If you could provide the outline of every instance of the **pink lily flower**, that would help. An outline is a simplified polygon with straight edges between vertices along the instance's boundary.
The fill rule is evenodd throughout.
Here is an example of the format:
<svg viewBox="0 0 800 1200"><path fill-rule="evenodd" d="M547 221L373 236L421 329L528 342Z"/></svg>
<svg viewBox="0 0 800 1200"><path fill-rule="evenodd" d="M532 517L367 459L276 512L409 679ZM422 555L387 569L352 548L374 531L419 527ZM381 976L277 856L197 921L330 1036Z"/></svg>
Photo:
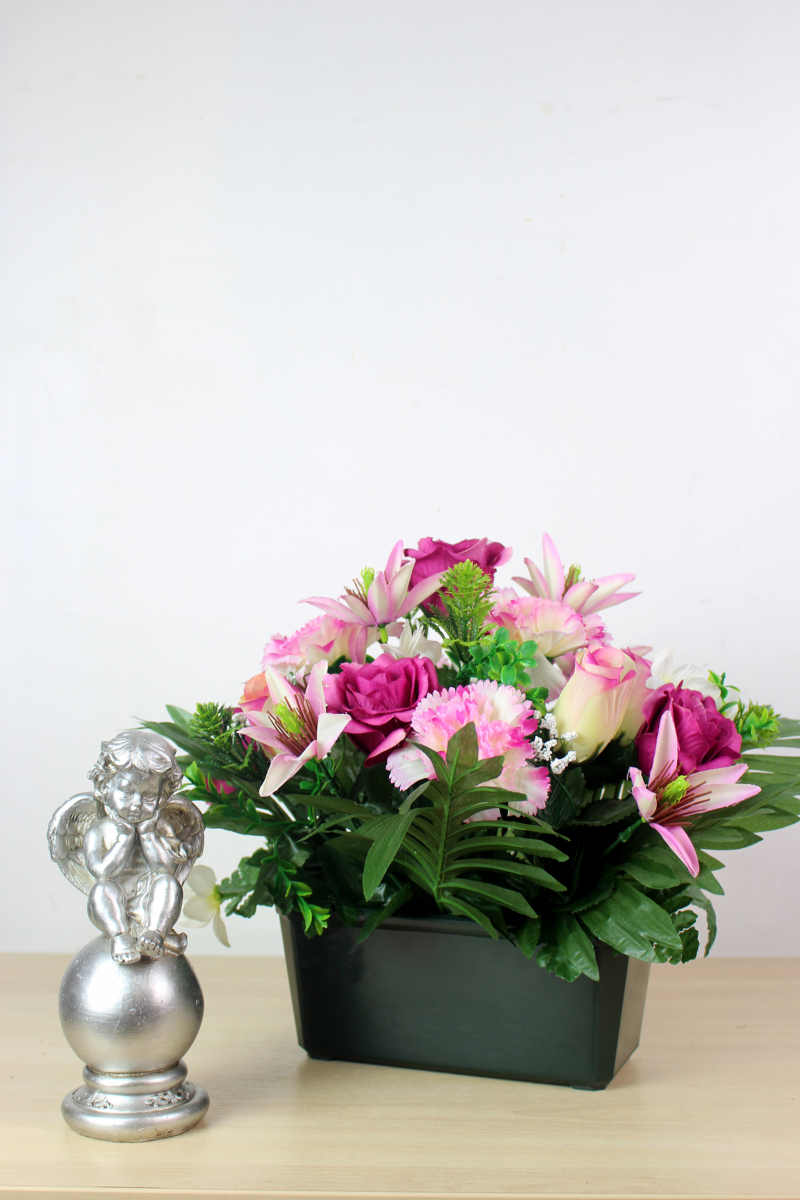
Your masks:
<svg viewBox="0 0 800 1200"><path fill-rule="evenodd" d="M642 819L657 831L693 875L697 876L700 868L697 854L687 832L694 819L709 811L737 804L759 793L761 788L737 783L747 769L747 764L743 762L720 768L700 770L685 777L678 772L678 739L671 711L666 711L660 721L654 757L649 780L646 786L640 769L631 766L628 774L634 786L632 790Z"/></svg>
<svg viewBox="0 0 800 1200"><path fill-rule="evenodd" d="M328 667L327 662L321 661L312 668L305 691L294 687L272 667L266 666L264 673L270 699L262 711L249 711L247 734L268 748L274 755L259 793L263 797L271 796L286 783L310 760L325 758L351 719L348 714L327 713L323 683Z"/></svg>
<svg viewBox="0 0 800 1200"><path fill-rule="evenodd" d="M393 548L384 571L376 573L366 588L364 582L355 580L353 588L345 588L345 595L338 600L324 597L312 597L302 602L309 603L347 624L356 627L357 631L350 643L353 661L364 662L371 631L384 628L390 636L399 636L402 627L397 622L439 589L443 572L431 575L409 590L414 560L404 560L402 539Z"/></svg>
<svg viewBox="0 0 800 1200"><path fill-rule="evenodd" d="M636 578L634 574L620 574L603 577L593 581L584 580L572 583L568 586L560 556L550 536L546 533L543 538L543 554L544 568L542 572L528 557L524 560L531 578L514 577L514 581L532 595L564 603L581 615L595 640L602 640L599 617L587 623L587 618L603 609L623 602L641 593L619 593L619 588Z"/></svg>

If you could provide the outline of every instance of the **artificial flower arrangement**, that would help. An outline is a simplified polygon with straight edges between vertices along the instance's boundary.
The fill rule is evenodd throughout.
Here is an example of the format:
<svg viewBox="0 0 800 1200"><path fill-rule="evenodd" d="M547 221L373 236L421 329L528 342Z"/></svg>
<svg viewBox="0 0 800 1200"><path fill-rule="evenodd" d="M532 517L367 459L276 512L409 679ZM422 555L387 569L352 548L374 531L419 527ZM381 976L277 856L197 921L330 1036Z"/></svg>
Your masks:
<svg viewBox="0 0 800 1200"><path fill-rule="evenodd" d="M800 756L763 753L771 745L800 750L800 722L779 718L770 706L743 702L722 674L675 666L669 651L648 659L649 647L615 648L605 625L605 611L639 593L620 591L635 577L629 573L585 580L576 564L565 571L553 541L545 535L542 570L526 557L527 576L513 577L520 590L495 586L495 571L512 557L510 548L480 538L450 544L425 537L414 550L396 544L383 571L364 570L340 599L313 597L308 602L322 612L292 636L274 636L265 648L261 672L247 682L239 705L199 704L194 714L168 705L171 722L146 722L180 747L191 800L205 806L205 825L263 837L265 845L243 859L233 876L216 885L207 867L186 915L214 917L218 936L225 937L219 909L249 918L261 904L301 915L308 936L322 935L333 916L366 937L391 914L466 917L564 979L598 978L596 943L644 961L686 961L698 955L698 910L707 913L706 954L717 931L710 894L723 894L715 873L724 865L709 851L739 849L760 841L760 833L794 824L800 813Z"/></svg>

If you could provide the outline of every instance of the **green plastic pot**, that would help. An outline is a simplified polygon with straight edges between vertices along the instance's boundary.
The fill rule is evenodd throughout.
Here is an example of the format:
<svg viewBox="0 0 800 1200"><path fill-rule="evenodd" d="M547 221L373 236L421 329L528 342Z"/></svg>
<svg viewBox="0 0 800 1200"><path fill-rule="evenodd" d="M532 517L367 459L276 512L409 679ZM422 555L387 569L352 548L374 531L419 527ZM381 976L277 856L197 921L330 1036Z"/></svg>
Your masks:
<svg viewBox="0 0 800 1200"><path fill-rule="evenodd" d="M323 935L306 938L298 914L280 918L299 1045L314 1059L334 1059L598 1089L605 1088L638 1046L650 965L615 953L606 945L596 945L600 982L581 976L571 984L546 971L506 941L494 941L476 924L460 918L409 919L389 917L359 945L358 929L334 921Z"/></svg>

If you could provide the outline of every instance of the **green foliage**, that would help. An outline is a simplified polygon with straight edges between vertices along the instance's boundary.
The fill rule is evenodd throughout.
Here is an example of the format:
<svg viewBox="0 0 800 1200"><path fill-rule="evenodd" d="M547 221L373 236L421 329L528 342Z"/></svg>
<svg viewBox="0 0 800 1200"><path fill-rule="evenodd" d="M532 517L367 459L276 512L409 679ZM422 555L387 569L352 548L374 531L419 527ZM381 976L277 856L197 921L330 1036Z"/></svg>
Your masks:
<svg viewBox="0 0 800 1200"><path fill-rule="evenodd" d="M475 564L468 560L456 564L444 573L438 598L445 610L432 609L426 613L425 621L443 634L445 647L460 665L469 660L470 647L479 642L484 632L485 624L492 606L493 585L490 577Z"/></svg>
<svg viewBox="0 0 800 1200"><path fill-rule="evenodd" d="M436 771L436 779L424 788L424 805L415 802L423 788L406 801L398 813L373 820L358 831L373 842L364 866L364 896L370 898L390 865L432 898L440 910L471 917L493 935L506 936L505 921L497 919L497 906L529 919L537 917L532 905L542 888L563 891L565 886L535 861L542 856L564 861L568 856L543 838L528 836L531 822L527 820L523 837L517 820L481 820L481 814L492 807L507 808L517 796L487 785L502 772L502 758L478 760L478 744L474 724L468 724L450 739L446 760L422 746ZM551 832L546 824L536 821L537 830L546 835Z"/></svg>
<svg viewBox="0 0 800 1200"><path fill-rule="evenodd" d="M206 825L258 836L264 841L219 887L228 911L249 918L262 904L301 915L308 936L322 934L333 915L365 938L393 913L428 914L443 912L475 921L492 937L505 939L563 979L597 978L597 943L650 962L685 962L699 954L698 915L704 912L708 930L705 954L715 942L716 920L710 896L724 893L717 876L723 865L714 855L758 843L763 833L800 821L800 722L778 718L768 706L743 705L722 675L714 679L743 737L747 770L742 782L758 785L760 793L737 805L704 813L688 829L701 867L696 879L639 813L630 791L628 769L636 763L635 745L615 741L593 760L552 776L547 806L535 817L522 816L510 807L520 797L497 786L503 759L479 760L476 729L470 724L451 737L446 758L421 746L436 776L403 794L392 786L385 766L365 767L365 755L343 736L325 761L310 760L275 797L258 794L270 762L259 744L241 737L238 714L222 705L200 704L194 713L168 705L169 721L144 723L178 745L185 781L183 794L203 807ZM472 564L461 564L448 575L444 596L452 641L453 680L440 673L442 685L478 676L525 688L536 649L534 643L517 644L501 630L487 630L488 577ZM486 810L499 810L499 819L486 819Z"/></svg>
<svg viewBox="0 0 800 1200"><path fill-rule="evenodd" d="M494 680L502 684L513 686L524 692L531 688L531 679L528 671L536 666L536 658L537 642L527 641L520 644L510 637L508 631L502 628L495 628L490 636L470 646L471 672L475 678ZM546 689L536 689L537 693L543 690L546 698Z"/></svg>

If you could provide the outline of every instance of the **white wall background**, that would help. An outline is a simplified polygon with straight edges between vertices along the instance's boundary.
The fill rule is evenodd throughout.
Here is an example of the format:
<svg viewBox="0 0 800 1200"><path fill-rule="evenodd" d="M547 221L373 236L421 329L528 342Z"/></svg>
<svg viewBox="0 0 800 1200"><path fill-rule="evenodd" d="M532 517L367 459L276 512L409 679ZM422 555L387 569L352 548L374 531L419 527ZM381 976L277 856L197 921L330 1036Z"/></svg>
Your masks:
<svg viewBox="0 0 800 1200"><path fill-rule="evenodd" d="M610 614L619 641L675 645L686 658L711 664L789 715L798 715L798 510L800 7L792 0L626 2L622 0L210 0L8 0L2 4L3 386L3 801L5 950L74 950L91 935L82 900L48 860L44 834L51 811L84 783L101 740L172 703L237 698L268 637L309 619L294 604L304 594L334 594L365 562L380 567L396 538L491 536L538 560L543 529L591 574L636 569L643 596ZM718 954L800 954L797 826L729 859ZM266 913L229 923L235 953L279 952L277 923ZM211 831L205 861L227 873L244 849L240 838ZM206 929L194 949L215 950Z"/></svg>

